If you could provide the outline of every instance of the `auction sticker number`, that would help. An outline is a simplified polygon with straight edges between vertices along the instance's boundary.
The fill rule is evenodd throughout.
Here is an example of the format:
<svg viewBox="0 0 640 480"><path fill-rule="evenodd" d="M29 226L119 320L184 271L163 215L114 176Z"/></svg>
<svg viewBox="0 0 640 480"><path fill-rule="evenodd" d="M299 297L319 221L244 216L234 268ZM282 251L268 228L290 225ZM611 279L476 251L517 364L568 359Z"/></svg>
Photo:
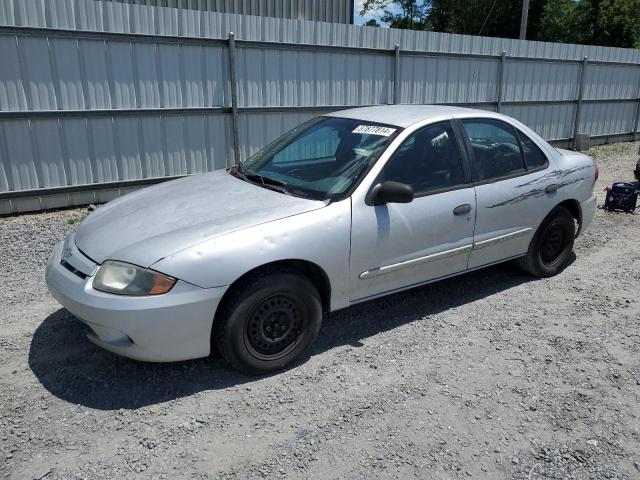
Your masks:
<svg viewBox="0 0 640 480"><path fill-rule="evenodd" d="M387 137L393 134L397 129L387 127L372 125L359 125L351 132L354 133L384 136Z"/></svg>

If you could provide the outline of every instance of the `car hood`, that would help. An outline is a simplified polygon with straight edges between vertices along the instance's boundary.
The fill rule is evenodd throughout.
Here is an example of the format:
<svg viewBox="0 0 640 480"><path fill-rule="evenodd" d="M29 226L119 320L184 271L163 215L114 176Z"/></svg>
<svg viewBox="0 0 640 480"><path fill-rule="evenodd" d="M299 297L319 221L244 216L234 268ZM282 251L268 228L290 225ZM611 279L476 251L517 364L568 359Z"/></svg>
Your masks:
<svg viewBox="0 0 640 480"><path fill-rule="evenodd" d="M233 176L224 170L178 179L142 189L112 201L96 210L80 225L75 238L77 247L86 255L98 263L111 259L124 261L147 267L161 259L176 252L205 241L235 231L323 207L325 202L298 198L248 183Z"/></svg>

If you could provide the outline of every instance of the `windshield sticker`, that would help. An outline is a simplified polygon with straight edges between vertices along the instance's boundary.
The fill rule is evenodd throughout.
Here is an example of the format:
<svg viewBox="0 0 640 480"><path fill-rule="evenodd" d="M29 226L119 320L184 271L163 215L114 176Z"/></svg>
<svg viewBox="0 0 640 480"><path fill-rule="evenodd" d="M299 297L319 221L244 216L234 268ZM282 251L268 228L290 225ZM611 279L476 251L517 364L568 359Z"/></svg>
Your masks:
<svg viewBox="0 0 640 480"><path fill-rule="evenodd" d="M393 134L396 130L395 128L391 128L387 127L372 125L359 125L351 132L354 133L367 134L372 135L376 135L388 137Z"/></svg>

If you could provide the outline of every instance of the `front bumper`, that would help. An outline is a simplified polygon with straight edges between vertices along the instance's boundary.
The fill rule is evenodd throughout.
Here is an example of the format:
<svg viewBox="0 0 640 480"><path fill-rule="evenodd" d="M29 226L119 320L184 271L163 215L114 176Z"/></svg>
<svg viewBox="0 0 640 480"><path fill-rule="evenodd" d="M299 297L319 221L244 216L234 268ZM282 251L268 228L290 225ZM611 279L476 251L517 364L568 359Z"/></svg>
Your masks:
<svg viewBox="0 0 640 480"><path fill-rule="evenodd" d="M210 352L210 338L213 319L218 305L227 287L204 289L179 280L170 292L162 295L137 297L109 294L93 289L92 284L95 268L90 268L91 261L76 248L72 234L67 240L57 245L49 259L46 270L46 283L51 293L68 311L88 325L93 333L89 335L90 340L108 350L123 356L139 360L157 362L178 361L208 356ZM63 248L69 262L66 267L61 262Z"/></svg>

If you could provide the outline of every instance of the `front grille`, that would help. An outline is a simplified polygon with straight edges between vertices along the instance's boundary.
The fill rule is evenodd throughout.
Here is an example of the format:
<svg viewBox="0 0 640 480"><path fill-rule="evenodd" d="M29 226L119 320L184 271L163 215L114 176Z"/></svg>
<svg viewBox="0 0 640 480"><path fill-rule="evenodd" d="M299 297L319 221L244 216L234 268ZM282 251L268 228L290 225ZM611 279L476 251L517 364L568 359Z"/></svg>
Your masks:
<svg viewBox="0 0 640 480"><path fill-rule="evenodd" d="M74 274L82 279L86 279L87 275L80 271L64 260L62 259L60 263L65 268Z"/></svg>

